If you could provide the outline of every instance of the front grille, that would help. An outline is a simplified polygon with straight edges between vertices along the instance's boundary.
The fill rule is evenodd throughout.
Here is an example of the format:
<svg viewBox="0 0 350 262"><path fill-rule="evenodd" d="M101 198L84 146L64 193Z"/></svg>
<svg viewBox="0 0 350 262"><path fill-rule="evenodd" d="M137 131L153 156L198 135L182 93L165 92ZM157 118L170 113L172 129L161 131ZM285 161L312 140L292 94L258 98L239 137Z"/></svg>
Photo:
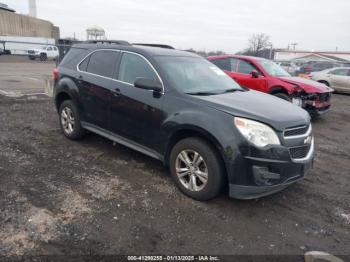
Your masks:
<svg viewBox="0 0 350 262"><path fill-rule="evenodd" d="M299 159L304 158L306 157L310 149L310 145L306 145L304 146L296 147L288 149L290 150L290 152L291 158L295 159Z"/></svg>
<svg viewBox="0 0 350 262"><path fill-rule="evenodd" d="M323 94L319 94L319 101L323 102L327 102L330 98L331 94L329 93L321 93Z"/></svg>
<svg viewBox="0 0 350 262"><path fill-rule="evenodd" d="M309 128L309 126L299 126L301 127L296 127L287 129L284 131L284 135L285 137L289 137L293 136L302 135L306 134Z"/></svg>
<svg viewBox="0 0 350 262"><path fill-rule="evenodd" d="M31 50L30 51L29 49L28 54L35 54L35 51Z"/></svg>

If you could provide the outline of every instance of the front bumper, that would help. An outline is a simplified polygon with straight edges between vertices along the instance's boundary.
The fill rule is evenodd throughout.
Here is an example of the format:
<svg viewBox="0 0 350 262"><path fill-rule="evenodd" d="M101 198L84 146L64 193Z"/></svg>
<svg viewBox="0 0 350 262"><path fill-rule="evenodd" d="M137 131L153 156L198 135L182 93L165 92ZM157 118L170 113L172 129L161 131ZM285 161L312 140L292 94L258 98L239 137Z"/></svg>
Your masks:
<svg viewBox="0 0 350 262"><path fill-rule="evenodd" d="M231 175L229 178L229 193L230 197L238 199L253 199L269 195L275 193L284 189L290 185L304 178L313 165L314 151L314 139L311 140L307 153L297 158L292 158L292 151L296 148L295 154L299 154L298 148L304 146L299 146L293 147L293 143L298 140L302 139L303 143L306 138L311 136L309 135L302 138L294 138L286 142L286 146L271 147L270 149L262 150L251 148L245 149L237 156L230 169Z"/></svg>
<svg viewBox="0 0 350 262"><path fill-rule="evenodd" d="M322 115L326 113L330 110L331 104L331 93L321 93L323 94L319 94L312 96L311 97L311 98L304 97L302 107L309 112L310 116L314 117Z"/></svg>
<svg viewBox="0 0 350 262"><path fill-rule="evenodd" d="M281 184L269 186L250 186L238 185L230 184L229 187L229 194L232 198L245 200L254 199L270 195L281 191L286 188L290 185L302 179L304 177L300 177L292 182L288 182Z"/></svg>

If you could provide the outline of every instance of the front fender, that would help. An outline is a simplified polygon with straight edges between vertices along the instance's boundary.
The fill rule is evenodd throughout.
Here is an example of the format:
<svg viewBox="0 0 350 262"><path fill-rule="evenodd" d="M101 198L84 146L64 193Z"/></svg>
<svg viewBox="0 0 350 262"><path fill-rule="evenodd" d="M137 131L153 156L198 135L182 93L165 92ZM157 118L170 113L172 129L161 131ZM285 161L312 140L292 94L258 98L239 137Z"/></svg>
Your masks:
<svg viewBox="0 0 350 262"><path fill-rule="evenodd" d="M226 168L231 166L232 162L236 157L239 152L238 145L240 144L238 132L234 127L233 118L230 114L208 107L204 107L196 104L197 103L187 103L180 100L172 99L172 102L164 103L164 106L167 107L166 112L173 112L166 117L161 127L163 134L165 134L164 138L162 152L163 150L166 159L168 154L171 150L175 137L175 142L177 142L177 136L180 132L180 138L187 137L187 136L198 135L212 143L216 148L225 164ZM179 108L184 108L180 110Z"/></svg>

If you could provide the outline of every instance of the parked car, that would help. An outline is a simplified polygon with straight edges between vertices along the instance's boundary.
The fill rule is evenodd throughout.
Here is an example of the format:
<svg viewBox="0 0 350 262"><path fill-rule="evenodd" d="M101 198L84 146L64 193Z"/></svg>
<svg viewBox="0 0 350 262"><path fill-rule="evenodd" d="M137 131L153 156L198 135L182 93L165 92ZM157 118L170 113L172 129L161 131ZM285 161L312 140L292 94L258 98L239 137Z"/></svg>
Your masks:
<svg viewBox="0 0 350 262"><path fill-rule="evenodd" d="M42 46L41 48L37 49L28 50L28 56L30 60L34 60L37 58L41 60L41 61L45 61L49 59L54 60L56 60L59 56L59 51L57 47L55 46Z"/></svg>
<svg viewBox="0 0 350 262"><path fill-rule="evenodd" d="M310 74L311 79L315 81L319 82L331 87L337 91L350 93L350 67L338 67L340 68L335 68L329 69L319 72L315 72Z"/></svg>
<svg viewBox="0 0 350 262"><path fill-rule="evenodd" d="M296 75L300 68L295 64L293 62L287 61L277 61L276 64L280 65L285 71L294 76L295 75Z"/></svg>
<svg viewBox="0 0 350 262"><path fill-rule="evenodd" d="M223 56L216 56L208 57L209 60L223 70L243 87L267 93L291 102L307 110L311 116L315 117L325 113L331 108L331 97L332 89L322 84L306 79L298 77L293 77L275 63L266 59L254 57L233 55L225 55Z"/></svg>
<svg viewBox="0 0 350 262"><path fill-rule="evenodd" d="M312 164L314 152L314 140L309 116L306 111L275 97L241 87L217 67L205 59L193 53L163 48L127 45L107 44L75 44L54 72L54 83L55 103L59 116L59 121L63 134L68 138L74 140L81 139L87 130L100 135L159 160L168 166L176 184L184 194L198 200L208 200L218 195L223 188L229 188L230 197L245 199L261 197L278 191L303 178Z"/></svg>
<svg viewBox="0 0 350 262"><path fill-rule="evenodd" d="M315 72L322 71L326 69L334 68L339 66L339 63L327 62L311 62L313 61L309 62L300 67L300 69L298 73L305 74L310 74L311 72Z"/></svg>

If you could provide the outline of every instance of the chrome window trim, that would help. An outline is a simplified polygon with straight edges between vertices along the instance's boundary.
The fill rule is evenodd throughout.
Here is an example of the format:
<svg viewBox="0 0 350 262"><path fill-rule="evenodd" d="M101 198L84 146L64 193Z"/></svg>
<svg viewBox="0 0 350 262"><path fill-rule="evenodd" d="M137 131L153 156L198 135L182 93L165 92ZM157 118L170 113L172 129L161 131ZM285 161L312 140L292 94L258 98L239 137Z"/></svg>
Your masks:
<svg viewBox="0 0 350 262"><path fill-rule="evenodd" d="M309 126L309 127L305 134L292 136L285 136L285 132L290 130L294 130L299 129L306 127L307 126L293 128L289 128L283 131L283 136L285 140L292 139L294 139L306 137L310 135L312 131L312 127L311 122Z"/></svg>
<svg viewBox="0 0 350 262"><path fill-rule="evenodd" d="M135 52L123 50L115 49L98 49L93 51L88 54L77 64L76 68L78 72L83 73L89 74L95 76L102 77L102 78L114 81L125 84L130 86L135 87L133 84L129 83L116 79L110 77L106 77L101 75L96 74L85 71L80 70L79 66L80 66L83 61L94 53L100 51L105 51L120 52L121 54L126 53L137 55L144 59L147 63L153 70L156 74L160 81L162 86L162 90L161 94L164 94L165 92L164 83L162 79L157 71L147 58L142 55ZM154 91L150 90L148 90L152 92Z"/></svg>

